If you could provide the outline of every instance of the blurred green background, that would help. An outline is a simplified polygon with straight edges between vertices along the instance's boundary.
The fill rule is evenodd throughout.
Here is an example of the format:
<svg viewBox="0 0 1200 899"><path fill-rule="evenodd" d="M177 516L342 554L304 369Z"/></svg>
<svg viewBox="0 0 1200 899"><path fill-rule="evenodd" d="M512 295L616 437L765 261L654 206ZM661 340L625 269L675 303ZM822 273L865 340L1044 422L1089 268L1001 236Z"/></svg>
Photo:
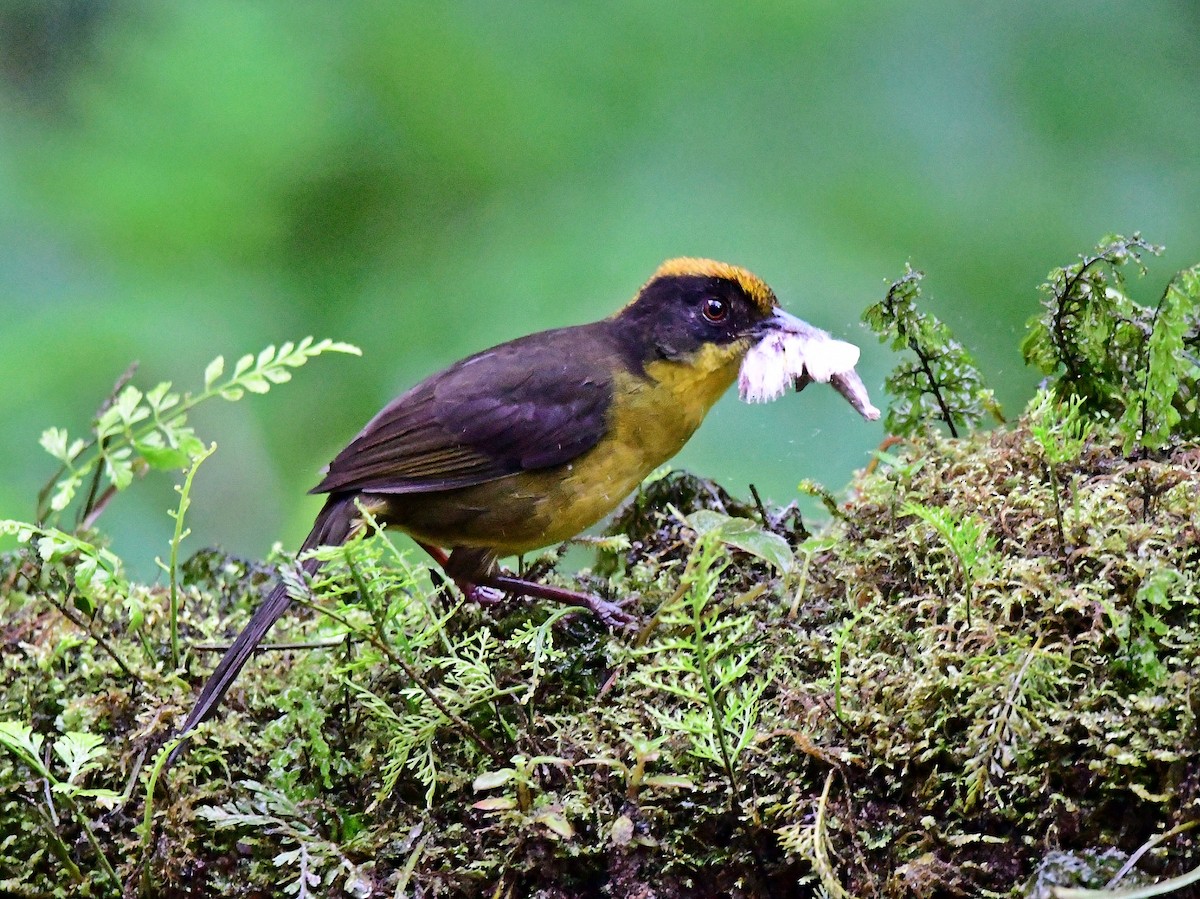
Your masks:
<svg viewBox="0 0 1200 899"><path fill-rule="evenodd" d="M207 362L309 334L359 343L366 356L318 359L275 393L197 414L198 432L221 447L196 478L190 550L212 543L251 556L299 542L320 500L304 496L324 464L386 400L423 376L467 353L533 330L599 318L626 301L662 259L687 253L745 264L772 284L788 309L865 347L861 370L877 401L891 360L857 320L909 260L926 271L929 304L973 351L1006 407L1016 412L1037 383L1016 348L1045 272L1091 247L1105 232L1138 230L1169 249L1140 289L1152 300L1171 272L1200 258L1200 8L1192 2L1108 2L901 3L771 2L439 4L87 0L0 0L0 517L27 517L52 464L36 440L49 424L80 433L117 376L135 359L143 388L165 379L195 388ZM798 479L811 476L838 490L883 436L830 391L816 387L761 408L727 397L676 461L745 495L749 481L779 503L795 498ZM168 546L172 481L158 474L128 492L101 519L132 568L147 575Z"/></svg>

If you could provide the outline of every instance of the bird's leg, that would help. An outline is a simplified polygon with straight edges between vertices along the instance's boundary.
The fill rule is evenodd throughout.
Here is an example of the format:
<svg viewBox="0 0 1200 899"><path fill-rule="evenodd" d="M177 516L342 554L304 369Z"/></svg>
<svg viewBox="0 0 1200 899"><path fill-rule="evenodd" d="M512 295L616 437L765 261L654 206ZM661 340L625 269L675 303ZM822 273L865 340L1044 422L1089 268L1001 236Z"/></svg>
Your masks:
<svg viewBox="0 0 1200 899"><path fill-rule="evenodd" d="M480 585L473 580L467 579L463 574L461 560L451 561L450 555L441 548L417 540L418 545L425 550L452 580L467 599L480 605L493 605L503 600L503 592Z"/></svg>
<svg viewBox="0 0 1200 899"><path fill-rule="evenodd" d="M491 604L499 600L504 593L539 598L588 609L610 627L622 627L635 619L616 604L596 596L547 585L501 573L496 565L494 556L488 551L464 547L455 548L449 555L441 548L423 543L418 544L439 564L468 598L481 604Z"/></svg>
<svg viewBox="0 0 1200 899"><path fill-rule="evenodd" d="M421 541L416 541L421 548L434 559L441 568L445 569L450 556L441 548Z"/></svg>
<svg viewBox="0 0 1200 899"><path fill-rule="evenodd" d="M607 625L612 628L620 628L636 620L618 605L591 594L586 594L535 582L504 574L493 572L475 578L478 585L502 590L508 593L546 599L564 604L578 606L590 610Z"/></svg>

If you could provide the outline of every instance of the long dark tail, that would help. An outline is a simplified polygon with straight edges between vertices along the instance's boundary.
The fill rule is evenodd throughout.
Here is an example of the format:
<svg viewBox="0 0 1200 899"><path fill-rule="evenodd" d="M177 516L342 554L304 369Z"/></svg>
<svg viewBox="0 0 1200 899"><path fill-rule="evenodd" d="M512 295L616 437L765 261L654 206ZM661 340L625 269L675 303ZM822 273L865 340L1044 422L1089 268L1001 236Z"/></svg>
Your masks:
<svg viewBox="0 0 1200 899"><path fill-rule="evenodd" d="M167 760L168 767L186 746L189 733L214 712L228 689L270 629L292 603L284 583L281 579L235 639L203 686L194 706L177 734L184 739L172 751ZM330 497L316 518L313 528L301 547L301 552L320 546L340 545L350 536L356 511L352 496ZM312 574L320 567L320 562L310 559L300 563L307 573Z"/></svg>

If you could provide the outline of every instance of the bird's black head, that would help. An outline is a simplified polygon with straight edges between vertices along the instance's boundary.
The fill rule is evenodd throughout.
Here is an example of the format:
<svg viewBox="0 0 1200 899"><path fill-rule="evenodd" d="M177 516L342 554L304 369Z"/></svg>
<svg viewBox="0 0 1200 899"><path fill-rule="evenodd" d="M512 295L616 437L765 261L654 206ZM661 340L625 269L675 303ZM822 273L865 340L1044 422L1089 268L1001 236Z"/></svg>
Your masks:
<svg viewBox="0 0 1200 899"><path fill-rule="evenodd" d="M682 258L665 262L645 284L634 299L614 317L633 344L640 348L643 363L652 359L686 360L708 347L707 354L728 355L733 359L744 355L763 325L779 306L774 293L761 279L742 268L708 259Z"/></svg>

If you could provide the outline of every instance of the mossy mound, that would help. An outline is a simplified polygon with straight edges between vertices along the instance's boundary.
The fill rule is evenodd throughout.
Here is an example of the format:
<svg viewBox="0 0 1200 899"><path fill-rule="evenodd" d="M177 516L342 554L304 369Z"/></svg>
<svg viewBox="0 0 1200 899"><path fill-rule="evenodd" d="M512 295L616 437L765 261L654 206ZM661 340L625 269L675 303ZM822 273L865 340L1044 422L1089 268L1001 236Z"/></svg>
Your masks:
<svg viewBox="0 0 1200 899"><path fill-rule="evenodd" d="M609 577L582 575L583 587L635 600L643 630L611 637L588 616L545 607L459 608L378 538L332 553L316 613L293 615L272 638L303 646L262 655L246 671L202 739L167 775L148 830L140 830L151 763L185 710L210 658L193 652L188 673L164 670L165 649L116 626L127 610L102 608L86 632L70 622L70 588L26 557L4 563L4 689L0 719L27 723L51 745L69 731L101 735L104 744L72 782L65 758L44 753L56 781L115 791L115 799L74 795L78 814L48 802L47 784L12 752L0 755L0 890L27 895L103 895L109 887L96 852L109 858L128 895L344 895L601 897L1045 895L1052 884L1074 880L1101 887L1125 858L1154 837L1199 817L1200 448L1190 445L1129 462L1115 440L1094 436L1051 476L1028 420L982 437L903 444L855 481L836 521L810 539L795 515L768 511L768 521L698 537L683 517L700 508L751 519L759 513L704 482L676 476L654 484L655 502L631 506L629 545L608 547ZM191 566L183 633L195 645L233 632L257 598L264 571L210 554ZM1193 834L1183 829L1141 856L1132 878L1176 875L1200 862ZM164 633L154 592L139 590L147 632ZM755 547L798 547L793 565Z"/></svg>

